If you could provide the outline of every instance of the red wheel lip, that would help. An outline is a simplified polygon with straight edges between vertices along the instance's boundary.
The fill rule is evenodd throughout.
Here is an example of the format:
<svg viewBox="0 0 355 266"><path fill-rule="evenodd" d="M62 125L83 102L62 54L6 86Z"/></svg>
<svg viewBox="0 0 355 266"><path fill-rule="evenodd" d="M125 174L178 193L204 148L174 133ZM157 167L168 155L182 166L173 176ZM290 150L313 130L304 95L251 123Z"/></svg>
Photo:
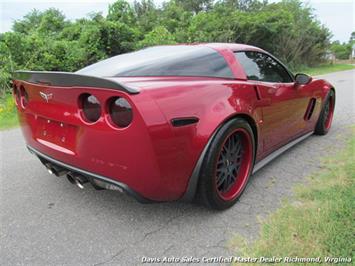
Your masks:
<svg viewBox="0 0 355 266"><path fill-rule="evenodd" d="M328 115L326 119L325 125L325 129L328 130L330 129L332 123L334 111L334 97L333 96L329 97L329 99L330 103Z"/></svg>
<svg viewBox="0 0 355 266"><path fill-rule="evenodd" d="M219 151L218 155L220 154L222 150L224 145L230 136L238 132L242 133L244 140L247 143L244 155L242 160L244 161L238 173L235 184L226 192L220 192L217 187L217 161L215 162L214 173L215 184L215 189L218 195L221 199L225 201L229 201L233 200L239 196L243 190L247 182L249 174L251 170L252 166L252 159L253 153L252 148L252 142L251 137L249 133L246 129L242 128L238 128L230 133L225 139L222 144Z"/></svg>

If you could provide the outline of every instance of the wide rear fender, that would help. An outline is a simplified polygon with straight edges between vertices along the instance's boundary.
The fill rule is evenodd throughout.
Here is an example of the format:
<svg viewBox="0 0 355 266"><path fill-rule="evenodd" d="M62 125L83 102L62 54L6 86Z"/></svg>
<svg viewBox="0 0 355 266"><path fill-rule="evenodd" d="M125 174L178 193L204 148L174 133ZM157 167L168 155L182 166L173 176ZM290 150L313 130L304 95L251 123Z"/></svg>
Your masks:
<svg viewBox="0 0 355 266"><path fill-rule="evenodd" d="M213 84L196 84L193 86L179 86L157 90L148 91L159 107L171 129L172 135L171 139L166 140L170 146L165 148L170 149L169 156L173 163L161 163L162 168L161 172L176 181L178 186L185 186L185 192L188 188L190 179L201 155L216 131L222 125L227 121L239 115L247 118L252 122L257 134L259 130L256 121L261 120L261 111L255 108L255 104L256 96L252 89L242 86L239 88L232 84ZM197 118L196 122L183 126L173 126L172 120L180 118Z"/></svg>

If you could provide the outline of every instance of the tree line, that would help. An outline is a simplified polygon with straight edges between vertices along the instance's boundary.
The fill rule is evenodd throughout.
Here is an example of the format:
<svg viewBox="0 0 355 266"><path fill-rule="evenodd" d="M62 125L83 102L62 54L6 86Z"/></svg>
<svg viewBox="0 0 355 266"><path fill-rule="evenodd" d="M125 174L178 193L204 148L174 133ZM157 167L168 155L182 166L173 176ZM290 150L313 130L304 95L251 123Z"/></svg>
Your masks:
<svg viewBox="0 0 355 266"><path fill-rule="evenodd" d="M331 35L330 31L317 20L311 7L298 0L285 0L275 3L270 3L266 0L172 0L164 2L161 6L156 6L153 0L137 0L131 4L124 0L118 0L108 7L108 11L106 17L99 13L91 13L86 17L70 22L61 11L53 8L43 11L33 10L21 19L14 22L11 32L0 34L0 90L9 89L11 71L19 69L57 71L75 71L87 65L115 55L158 44L192 43L197 42L227 42L251 44L262 48L272 53L292 68L302 65L314 65L319 63L329 48Z"/></svg>
<svg viewBox="0 0 355 266"><path fill-rule="evenodd" d="M352 54L352 50L355 44L355 31L351 33L349 41L341 43L342 42L336 41L332 42L330 49L330 50L337 59L344 60L349 59L350 55Z"/></svg>

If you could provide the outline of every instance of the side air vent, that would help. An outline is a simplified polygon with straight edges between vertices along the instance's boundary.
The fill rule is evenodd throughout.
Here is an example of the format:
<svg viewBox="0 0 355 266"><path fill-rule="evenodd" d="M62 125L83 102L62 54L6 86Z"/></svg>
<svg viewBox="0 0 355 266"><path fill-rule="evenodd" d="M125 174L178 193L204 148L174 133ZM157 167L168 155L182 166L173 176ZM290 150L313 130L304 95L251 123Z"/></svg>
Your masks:
<svg viewBox="0 0 355 266"><path fill-rule="evenodd" d="M316 99L314 98L312 98L309 103L307 109L306 114L305 112L304 120L310 120L311 117L313 113L316 102Z"/></svg>
<svg viewBox="0 0 355 266"><path fill-rule="evenodd" d="M199 121L199 118L195 117L185 117L183 118L175 118L171 120L172 125L175 127L179 127L188 125L196 123Z"/></svg>

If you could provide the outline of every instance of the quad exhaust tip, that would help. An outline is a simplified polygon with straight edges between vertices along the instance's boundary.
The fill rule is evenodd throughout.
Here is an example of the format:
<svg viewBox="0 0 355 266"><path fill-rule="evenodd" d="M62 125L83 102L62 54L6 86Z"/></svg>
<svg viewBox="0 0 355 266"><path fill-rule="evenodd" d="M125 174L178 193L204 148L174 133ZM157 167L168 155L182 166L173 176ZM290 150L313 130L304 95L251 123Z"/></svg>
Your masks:
<svg viewBox="0 0 355 266"><path fill-rule="evenodd" d="M49 174L54 175L59 177L65 175L70 183L75 185L81 189L85 189L84 184L89 182L93 185L95 189L99 190L104 189L111 190L115 190L120 192L124 192L122 188L116 185L102 181L86 177L86 176L80 174L61 167L57 165L55 165L49 162L43 162Z"/></svg>
<svg viewBox="0 0 355 266"><path fill-rule="evenodd" d="M48 172L48 173L52 175L53 173L52 169L51 168L47 168Z"/></svg>
<svg viewBox="0 0 355 266"><path fill-rule="evenodd" d="M84 176L71 172L67 173L67 178L69 182L75 185L81 189L84 189L84 184L88 182L88 179Z"/></svg>
<svg viewBox="0 0 355 266"><path fill-rule="evenodd" d="M67 174L68 171L60 167L52 165L53 164L47 163L45 165L49 174L53 175L53 174L59 177L59 176L63 176L63 175Z"/></svg>

